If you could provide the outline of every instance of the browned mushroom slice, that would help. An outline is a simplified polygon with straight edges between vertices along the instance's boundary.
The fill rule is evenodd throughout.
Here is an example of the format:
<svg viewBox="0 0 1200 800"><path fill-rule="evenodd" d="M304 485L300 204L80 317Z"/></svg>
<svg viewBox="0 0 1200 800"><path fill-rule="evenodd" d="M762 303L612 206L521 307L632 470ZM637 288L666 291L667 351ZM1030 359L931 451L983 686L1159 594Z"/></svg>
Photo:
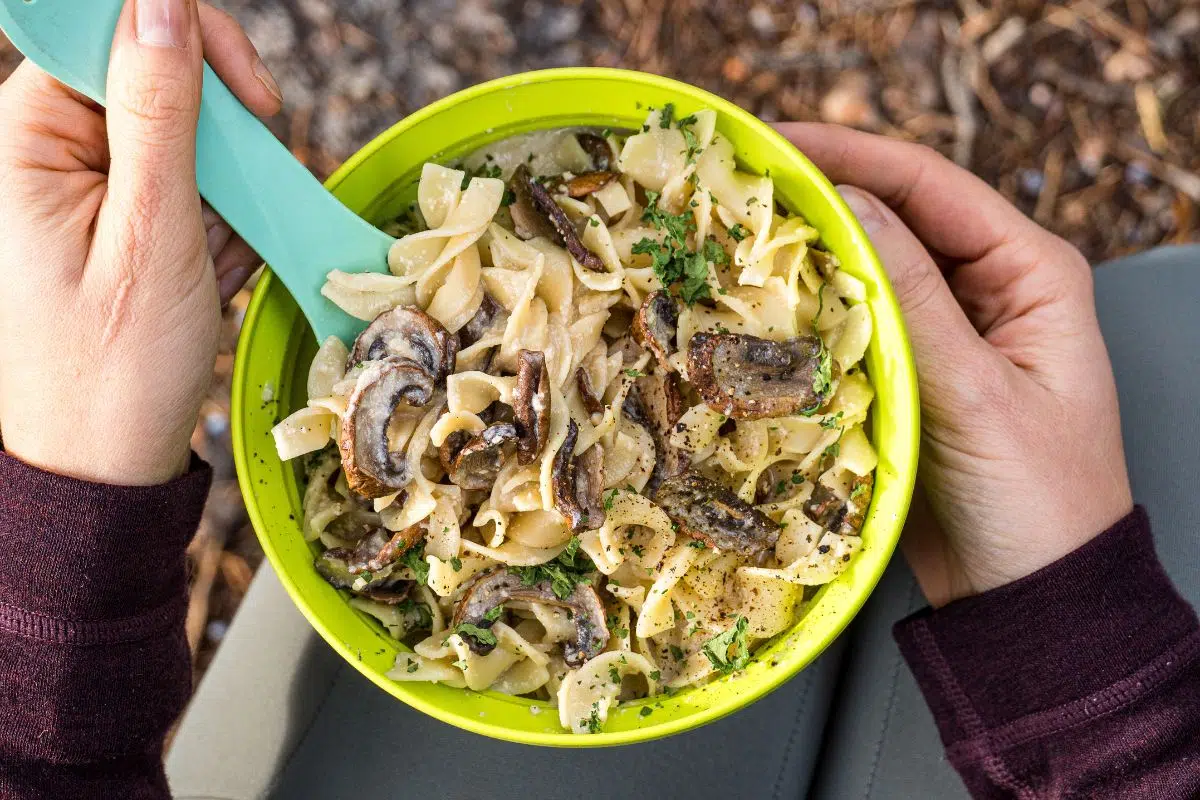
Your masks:
<svg viewBox="0 0 1200 800"><path fill-rule="evenodd" d="M406 599L411 583L383 570L409 549L420 541L424 534L423 526L417 525L395 533L378 526L352 549L334 548L323 552L315 561L318 572L332 585L381 602L396 604Z"/></svg>
<svg viewBox="0 0 1200 800"><path fill-rule="evenodd" d="M509 182L509 188L513 193L513 201L509 208L514 227L514 231L519 238L526 240L541 237L557 242L559 236L550 221L538 208L534 201L530 187L535 184L526 164L521 164L516 168Z"/></svg>
<svg viewBox="0 0 1200 800"><path fill-rule="evenodd" d="M666 481L659 487L653 499L680 528L683 533L721 550L734 551L746 556L754 556L774 546L779 536L780 526L764 514L743 501L734 493L725 487L700 475L690 472Z"/></svg>
<svg viewBox="0 0 1200 800"><path fill-rule="evenodd" d="M605 267L599 257L584 246L573 224L556 202L545 187L531 177L526 169L522 175L520 166L514 174L514 183L523 183L533 209L550 222L556 236L552 237L555 241L564 245L571 255L584 267L592 271L603 272ZM521 207L514 216L514 226L526 226L529 221L526 217L527 208ZM509 210L517 210L522 201L522 195L514 190L516 200ZM521 222L517 222L517 213L522 217Z"/></svg>
<svg viewBox="0 0 1200 800"><path fill-rule="evenodd" d="M465 349L473 345L495 328L499 327L508 317L506 310L492 298L490 294L485 292L480 307L476 313L458 333L459 349Z"/></svg>
<svg viewBox="0 0 1200 800"><path fill-rule="evenodd" d="M400 306L380 314L358 337L349 357L348 369L362 362L393 357L403 358L419 365L431 375L435 384L440 382L454 370L459 340L450 334L437 320L414 306Z"/></svg>
<svg viewBox="0 0 1200 800"><path fill-rule="evenodd" d="M424 525L416 524L405 529L394 532L386 542L365 564L366 571L377 572L393 562L423 539L425 532Z"/></svg>
<svg viewBox="0 0 1200 800"><path fill-rule="evenodd" d="M665 290L657 290L646 297L633 320L632 332L637 342L651 351L662 368L668 372L675 372L675 368L668 359L677 351L676 342L678 315L678 309L675 299Z"/></svg>
<svg viewBox="0 0 1200 800"><path fill-rule="evenodd" d="M563 188L566 194L573 198L582 198L601 190L618 177L618 173L609 171L594 171L580 174L566 181Z"/></svg>
<svg viewBox="0 0 1200 800"><path fill-rule="evenodd" d="M536 461L546 444L549 434L551 411L550 380L544 354L539 351L520 350L517 355L518 367L517 381L512 397L512 404L518 436L518 464L527 465Z"/></svg>
<svg viewBox="0 0 1200 800"><path fill-rule="evenodd" d="M568 666L577 667L602 652L609 638L603 605L595 589L590 585L579 583L565 600L554 594L551 581L545 580L526 586L519 575L503 569L479 577L463 595L452 618L450 629L455 630L461 625L468 624L483 629L490 628L495 621L488 618L489 612L507 602L539 603L565 609L576 630L574 637L563 644L563 655ZM496 645L481 642L466 633L463 638L474 653L485 655Z"/></svg>
<svg viewBox="0 0 1200 800"><path fill-rule="evenodd" d="M605 407L592 388L590 378L586 370L582 366L577 369L576 376L576 381L582 404L589 414L603 413Z"/></svg>
<svg viewBox="0 0 1200 800"><path fill-rule="evenodd" d="M468 442L456 456L448 478L464 490L486 490L491 488L506 458L511 452L518 436L515 426L509 423L497 423L487 428Z"/></svg>
<svg viewBox="0 0 1200 800"><path fill-rule="evenodd" d="M359 380L349 399L342 426L339 447L349 488L360 495L369 498L384 496L404 488L413 478L404 451L391 452L388 434L389 424L398 406L404 401L415 407L425 406L430 400L434 390L434 379L423 367L406 359L392 357L372 366Z"/></svg>
<svg viewBox="0 0 1200 800"><path fill-rule="evenodd" d="M453 473L455 460L464 447L472 438L472 434L465 430L457 430L447 436L439 448L439 462L447 474Z"/></svg>
<svg viewBox="0 0 1200 800"><path fill-rule="evenodd" d="M630 390L622 407L623 412L629 419L645 428L650 434L655 446L655 464L646 488L652 493L665 480L683 473L690 467L691 458L689 453L674 446L670 441L671 431L682 415L682 398L679 391L677 374L669 373L665 375L658 374L639 377Z"/></svg>
<svg viewBox="0 0 1200 800"><path fill-rule="evenodd" d="M843 535L858 535L861 531L865 516L871 502L873 491L873 475L857 476L852 483L849 497L844 501L832 490L823 484L817 483L809 500L804 503L803 510L806 515L824 529Z"/></svg>
<svg viewBox="0 0 1200 800"><path fill-rule="evenodd" d="M833 365L819 337L804 336L777 343L750 335L696 333L688 344L688 376L693 386L710 408L735 419L759 419L815 411L828 400L832 392ZM823 361L827 362L825 376L821 375Z"/></svg>
<svg viewBox="0 0 1200 800"><path fill-rule="evenodd" d="M581 147L591 158L594 170L601 171L611 170L616 159L612 149L607 140L603 137L594 133L584 132L576 135L576 139Z"/></svg>
<svg viewBox="0 0 1200 800"><path fill-rule="evenodd" d="M602 501L603 481L603 452L597 444L577 456L574 452L578 437L578 426L573 419L568 425L566 438L555 457L552 473L552 485L555 509L565 517L571 530L575 532L600 528L604 523L606 516Z"/></svg>

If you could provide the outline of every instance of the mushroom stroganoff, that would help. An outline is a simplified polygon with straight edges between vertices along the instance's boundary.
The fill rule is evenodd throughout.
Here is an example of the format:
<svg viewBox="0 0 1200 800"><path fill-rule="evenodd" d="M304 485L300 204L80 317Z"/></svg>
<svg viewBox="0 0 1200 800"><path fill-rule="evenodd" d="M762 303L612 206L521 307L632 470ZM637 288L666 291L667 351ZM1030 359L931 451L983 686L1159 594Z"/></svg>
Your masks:
<svg viewBox="0 0 1200 800"><path fill-rule="evenodd" d="M322 344L308 376L308 405L279 424L274 433L282 459L308 455L303 530L324 546L315 569L412 649L401 652L389 677L528 696L556 705L562 725L577 734L601 731L612 705L685 688L746 667L757 644L792 627L816 590L843 571L859 548L877 457L863 429L874 391L860 363L873 331L864 286L819 245L819 232L775 203L773 180L737 170L731 143L715 132L716 114L705 110L679 119L670 105L652 112L639 132L557 129L519 136L471 155L457 169L427 163L414 205L388 230L400 236L389 257L390 275L330 273L323 293L348 313L370 323L349 349L334 337Z"/></svg>

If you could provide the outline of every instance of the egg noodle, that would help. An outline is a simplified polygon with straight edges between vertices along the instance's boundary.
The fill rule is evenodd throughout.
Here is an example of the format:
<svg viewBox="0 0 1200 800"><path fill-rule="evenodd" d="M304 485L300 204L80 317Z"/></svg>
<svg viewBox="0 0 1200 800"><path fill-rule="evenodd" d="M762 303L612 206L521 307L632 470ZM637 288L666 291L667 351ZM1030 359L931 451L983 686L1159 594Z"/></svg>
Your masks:
<svg viewBox="0 0 1200 800"><path fill-rule="evenodd" d="M863 430L874 391L860 364L873 332L865 287L820 246L818 231L777 204L772 179L740 171L711 110L679 118L668 104L632 133L563 128L516 137L476 153L457 168L425 164L414 205L388 229L399 237L389 256L390 274L330 273L323 294L369 326L352 348L334 337L323 343L308 373L308 404L275 427L280 458L307 456L303 532L324 547L315 564L322 575L404 644L389 678L524 695L556 705L562 726L577 734L601 731L613 705L695 685L745 667L758 644L794 626L816 588L843 572L858 550L878 457Z"/></svg>

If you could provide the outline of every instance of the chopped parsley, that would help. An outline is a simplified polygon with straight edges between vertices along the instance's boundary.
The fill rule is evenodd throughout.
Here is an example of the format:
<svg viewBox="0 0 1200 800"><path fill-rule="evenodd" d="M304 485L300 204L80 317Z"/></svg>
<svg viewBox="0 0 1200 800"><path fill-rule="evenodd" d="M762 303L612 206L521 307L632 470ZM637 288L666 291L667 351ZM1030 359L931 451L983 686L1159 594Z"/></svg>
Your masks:
<svg viewBox="0 0 1200 800"><path fill-rule="evenodd" d="M675 645L669 645L669 650L672 657L677 661L684 661L684 654L683 650L679 647Z"/></svg>
<svg viewBox="0 0 1200 800"><path fill-rule="evenodd" d="M639 712L639 716L644 717L650 716L653 712L653 709L649 706L643 706Z"/></svg>
<svg viewBox="0 0 1200 800"><path fill-rule="evenodd" d="M549 581L553 592L560 599L564 600L574 592L576 585L590 583L594 566L586 554L580 552L580 541L578 536L573 536L564 550L556 559L547 563L528 567L510 567L509 571L517 575L524 586L532 586L544 581Z"/></svg>
<svg viewBox="0 0 1200 800"><path fill-rule="evenodd" d="M697 121L697 116L693 114L678 120L678 127L684 138L687 148L685 152L687 166L695 163L700 152L699 141L692 127Z"/></svg>
<svg viewBox="0 0 1200 800"><path fill-rule="evenodd" d="M498 620L503 613L504 609L503 604L499 604L491 609L484 615L484 619L490 622L494 622Z"/></svg>
<svg viewBox="0 0 1200 800"><path fill-rule="evenodd" d="M429 564L425 561L424 554L424 543L421 543L416 546L409 549L401 556L400 562L414 573L414 579L418 585L428 585L430 570Z"/></svg>
<svg viewBox="0 0 1200 800"><path fill-rule="evenodd" d="M709 546L699 539L693 539L688 543L688 547L692 547L698 550L707 550Z"/></svg>
<svg viewBox="0 0 1200 800"><path fill-rule="evenodd" d="M822 341L818 367L813 376L813 389L818 398L818 402L828 394L832 387L832 354Z"/></svg>
<svg viewBox="0 0 1200 800"><path fill-rule="evenodd" d="M456 556L450 558L450 562L452 569L456 572L461 571L462 567L462 563L461 559Z"/></svg>
<svg viewBox="0 0 1200 800"><path fill-rule="evenodd" d="M471 180L476 177L500 179L502 175L502 170L497 164L486 164L474 170L464 168L464 176L460 188L465 191L469 186Z"/></svg>
<svg viewBox="0 0 1200 800"><path fill-rule="evenodd" d="M742 241L750 234L748 232L739 222L727 230L731 238L740 243Z"/></svg>
<svg viewBox="0 0 1200 800"><path fill-rule="evenodd" d="M820 428L827 430L832 430L838 427L844 412L840 411L831 416L828 416L820 422Z"/></svg>
<svg viewBox="0 0 1200 800"><path fill-rule="evenodd" d="M419 663L414 661L410 661L405 671L410 674L418 671L419 667Z"/></svg>
<svg viewBox="0 0 1200 800"><path fill-rule="evenodd" d="M589 218L589 222L590 226L595 227L599 227L601 223L600 223L599 219L593 216L593 217Z"/></svg>
<svg viewBox="0 0 1200 800"><path fill-rule="evenodd" d="M718 265L723 265L728 263L729 259L728 255L724 248L714 239L710 237L705 240L703 251L706 260Z"/></svg>
<svg viewBox="0 0 1200 800"><path fill-rule="evenodd" d="M481 645L490 646L495 646L497 643L497 637L492 631L475 625L470 623L462 623L453 629L453 633L465 637L469 636Z"/></svg>
<svg viewBox="0 0 1200 800"><path fill-rule="evenodd" d="M750 660L748 637L748 619L739 615L733 628L712 638L703 647L702 651L716 670L726 674L745 668Z"/></svg>
<svg viewBox="0 0 1200 800"><path fill-rule="evenodd" d="M659 127L663 129L668 129L674 121L675 113L675 108L673 103L666 103L660 113Z"/></svg>
<svg viewBox="0 0 1200 800"><path fill-rule="evenodd" d="M615 498L619 491L617 488L613 488L604 496L603 505L605 510L611 510L613 506Z"/></svg>
<svg viewBox="0 0 1200 800"><path fill-rule="evenodd" d="M609 675L610 679L613 684L621 684L621 677L619 672L615 666L610 666L609 671Z"/></svg>
<svg viewBox="0 0 1200 800"><path fill-rule="evenodd" d="M661 680L661 671L657 670L649 673L649 678L654 681L658 681Z"/></svg>
<svg viewBox="0 0 1200 800"><path fill-rule="evenodd" d="M856 499L869 491L869 484L865 482L861 482L856 484L850 494L850 499Z"/></svg>
<svg viewBox="0 0 1200 800"><path fill-rule="evenodd" d="M626 376L632 378L637 378L644 377L644 374L640 371L636 369L631 368L623 371Z"/></svg>
<svg viewBox="0 0 1200 800"><path fill-rule="evenodd" d="M598 709L593 708L587 720L579 722L581 728L586 727L589 733L598 733L602 731L602 723L599 718Z"/></svg>

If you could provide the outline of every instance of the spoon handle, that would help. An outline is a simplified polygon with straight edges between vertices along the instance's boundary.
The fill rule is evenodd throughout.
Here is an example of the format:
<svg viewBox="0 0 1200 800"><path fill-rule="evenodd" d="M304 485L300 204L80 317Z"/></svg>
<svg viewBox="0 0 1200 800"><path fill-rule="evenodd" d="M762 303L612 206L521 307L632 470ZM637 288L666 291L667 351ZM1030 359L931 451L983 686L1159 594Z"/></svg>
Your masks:
<svg viewBox="0 0 1200 800"><path fill-rule="evenodd" d="M197 179L200 193L269 264L290 291L320 340L332 334L351 340L366 324L345 314L319 293L328 272L334 269L355 272L387 270L387 252L394 240L357 216L324 189L256 117L249 112L206 64L197 138ZM0 26L19 50L55 78L101 103L105 103L105 87L112 37L124 0L0 0Z"/></svg>

